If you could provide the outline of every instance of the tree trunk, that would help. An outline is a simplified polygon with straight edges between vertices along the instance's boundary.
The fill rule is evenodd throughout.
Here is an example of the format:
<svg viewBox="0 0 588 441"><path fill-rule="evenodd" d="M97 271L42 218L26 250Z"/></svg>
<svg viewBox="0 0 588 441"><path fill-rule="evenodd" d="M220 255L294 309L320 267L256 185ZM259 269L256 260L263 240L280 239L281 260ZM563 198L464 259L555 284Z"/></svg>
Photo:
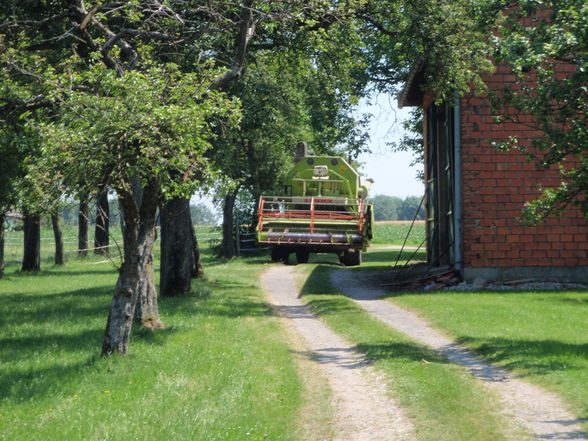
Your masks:
<svg viewBox="0 0 588 441"><path fill-rule="evenodd" d="M108 254L109 236L109 213L108 190L101 185L96 200L97 211L96 216L95 234L94 245L95 247L94 254Z"/></svg>
<svg viewBox="0 0 588 441"><path fill-rule="evenodd" d="M142 326L154 329L159 329L164 328L164 324L160 321L157 298L157 292L154 279L153 252L145 259L144 270L145 276L139 285L139 292L134 317L136 322ZM155 242L156 237L154 228L153 242Z"/></svg>
<svg viewBox="0 0 588 441"><path fill-rule="evenodd" d="M260 196L259 192L256 192L254 198L254 206L251 218L251 223L250 232L255 232L259 221L258 210L260 198Z"/></svg>
<svg viewBox="0 0 588 441"><path fill-rule="evenodd" d="M4 256L5 246L5 215L4 213L0 213L0 278L2 278L4 274L5 264Z"/></svg>
<svg viewBox="0 0 588 441"><path fill-rule="evenodd" d="M124 209L119 199L117 197L117 201L119 210L119 221L121 233L125 234L124 233L124 230L125 226L124 221Z"/></svg>
<svg viewBox="0 0 588 441"><path fill-rule="evenodd" d="M104 356L116 354L123 355L127 354L133 319L138 318L142 325L152 328L163 328L158 312L157 297L154 280L152 251L156 236L155 223L155 216L157 208L158 188L155 182L151 182L144 190L140 204L133 198L134 194L119 188L119 199L123 207L125 227L123 235L124 258L115 289L107 322L102 350Z"/></svg>
<svg viewBox="0 0 588 441"><path fill-rule="evenodd" d="M40 216L35 214L29 214L25 213L24 218L24 251L21 271L36 271L40 270Z"/></svg>
<svg viewBox="0 0 588 441"><path fill-rule="evenodd" d="M189 199L181 198L172 198L166 202L160 210L161 240L160 285L161 296L170 296L182 294L190 291L192 276L195 271L195 257L194 246L195 236L190 214Z"/></svg>
<svg viewBox="0 0 588 441"><path fill-rule="evenodd" d="M53 229L55 244L55 256L54 261L56 265L64 265L64 249L63 236L61 228L59 215L57 211L51 214L52 227Z"/></svg>
<svg viewBox="0 0 588 441"><path fill-rule="evenodd" d="M81 199L79 204L78 225L78 257L83 258L87 257L89 244L88 239L88 229L89 207L87 197L87 195L83 195Z"/></svg>
<svg viewBox="0 0 588 441"><path fill-rule="evenodd" d="M192 277L197 278L204 278L204 272L201 260L201 256L198 242L196 234L194 228L192 228L193 251L194 259L194 265L192 273Z"/></svg>
<svg viewBox="0 0 588 441"><path fill-rule="evenodd" d="M145 262L145 280L139 285L139 293L134 314L134 318L136 322L143 326L153 329L164 328L163 324L160 322L157 299L157 291L155 286L153 268L153 252L151 251ZM131 179L132 199L136 207L142 207L145 201L145 207L151 207L151 200L154 196L156 201L159 200L159 193L148 192L144 202L144 191L141 185L141 181L139 177L135 177ZM124 237L125 222L124 218L125 208L125 201L119 201L119 205L121 220L121 229ZM156 214L157 206L156 204L153 213L153 242L155 242L157 236L156 223Z"/></svg>
<svg viewBox="0 0 588 441"><path fill-rule="evenodd" d="M233 215L235 202L238 189L233 190L229 190L224 199L223 208L223 228L222 251L223 257L230 258L234 257L236 253L235 246L234 231L234 220Z"/></svg>

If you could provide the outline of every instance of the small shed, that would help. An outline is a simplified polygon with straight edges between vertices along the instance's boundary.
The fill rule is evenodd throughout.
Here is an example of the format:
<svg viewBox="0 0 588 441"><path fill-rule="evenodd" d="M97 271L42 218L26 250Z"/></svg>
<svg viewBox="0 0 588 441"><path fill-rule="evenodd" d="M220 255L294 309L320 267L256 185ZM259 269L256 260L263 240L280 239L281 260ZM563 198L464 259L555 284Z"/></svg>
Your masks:
<svg viewBox="0 0 588 441"><path fill-rule="evenodd" d="M426 204L427 260L434 265L448 265L460 272L466 282L479 278L496 281L527 279L588 283L588 223L579 209L570 206L561 217L549 219L539 226L526 226L519 220L524 203L539 196L539 186L556 186L561 181L557 170L541 169L527 159L520 151L498 152L491 145L492 141L507 140L509 136L517 136L522 143L528 142L539 133L523 123L495 123L489 101L484 97L469 95L449 103L435 105L430 94L422 91L422 66L417 64L399 98L399 107L416 106L424 109L424 129ZM508 68L499 66L495 72L484 79L489 88L497 88L514 79Z"/></svg>

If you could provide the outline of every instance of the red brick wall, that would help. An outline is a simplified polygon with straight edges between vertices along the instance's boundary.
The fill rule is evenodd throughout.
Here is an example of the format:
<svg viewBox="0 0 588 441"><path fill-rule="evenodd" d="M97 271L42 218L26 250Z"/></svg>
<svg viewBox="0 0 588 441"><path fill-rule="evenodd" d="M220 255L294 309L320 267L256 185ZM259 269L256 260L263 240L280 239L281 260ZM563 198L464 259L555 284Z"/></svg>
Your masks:
<svg viewBox="0 0 588 441"><path fill-rule="evenodd" d="M490 145L493 140L505 139L516 134L524 144L539 133L524 124L506 123L500 124L494 123L488 102L484 98L470 97L461 100L462 189L463 253L463 267L559 266L588 265L588 224L579 210L571 208L560 218L549 220L539 227L524 226L519 220L524 202L538 196L538 185L551 186L560 183L557 171L539 169L518 151L498 152ZM499 68L496 74L488 78L488 85L514 81L507 70Z"/></svg>

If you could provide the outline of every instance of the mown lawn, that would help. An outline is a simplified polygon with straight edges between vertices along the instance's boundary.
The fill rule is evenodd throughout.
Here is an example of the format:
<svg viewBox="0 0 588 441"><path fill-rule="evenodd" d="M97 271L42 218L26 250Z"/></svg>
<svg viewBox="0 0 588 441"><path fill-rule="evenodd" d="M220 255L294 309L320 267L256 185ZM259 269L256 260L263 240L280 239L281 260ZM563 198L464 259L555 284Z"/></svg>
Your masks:
<svg viewBox="0 0 588 441"><path fill-rule="evenodd" d="M578 417L588 420L588 291L502 292L444 292L422 293L391 293L394 302L402 306L416 311L457 340L474 349L477 353L526 379L549 388L564 397Z"/></svg>
<svg viewBox="0 0 588 441"><path fill-rule="evenodd" d="M84 262L71 261L61 269L45 263L45 270L37 274L20 274L10 267L6 278L0 282L0 439L8 441L90 440L295 440L303 387L293 357L284 340L283 332L259 288L257 280L267 258L255 258L225 262L208 258L206 264L207 280L195 283L191 296L160 299L160 310L167 329L157 333L139 329L134 332L128 357L99 357L105 323L116 274L110 263L97 263L102 257L93 257Z"/></svg>

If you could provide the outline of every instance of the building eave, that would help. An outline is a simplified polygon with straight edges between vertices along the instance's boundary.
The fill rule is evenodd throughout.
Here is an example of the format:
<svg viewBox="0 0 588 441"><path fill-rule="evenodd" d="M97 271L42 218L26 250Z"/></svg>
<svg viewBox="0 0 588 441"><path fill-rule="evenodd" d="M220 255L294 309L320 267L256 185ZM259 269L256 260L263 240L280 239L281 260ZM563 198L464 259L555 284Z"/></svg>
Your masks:
<svg viewBox="0 0 588 441"><path fill-rule="evenodd" d="M408 75L407 79L403 88L398 95L398 104L399 108L408 107L415 107L422 106L424 94L421 89L424 78L424 61L419 57L413 65Z"/></svg>

